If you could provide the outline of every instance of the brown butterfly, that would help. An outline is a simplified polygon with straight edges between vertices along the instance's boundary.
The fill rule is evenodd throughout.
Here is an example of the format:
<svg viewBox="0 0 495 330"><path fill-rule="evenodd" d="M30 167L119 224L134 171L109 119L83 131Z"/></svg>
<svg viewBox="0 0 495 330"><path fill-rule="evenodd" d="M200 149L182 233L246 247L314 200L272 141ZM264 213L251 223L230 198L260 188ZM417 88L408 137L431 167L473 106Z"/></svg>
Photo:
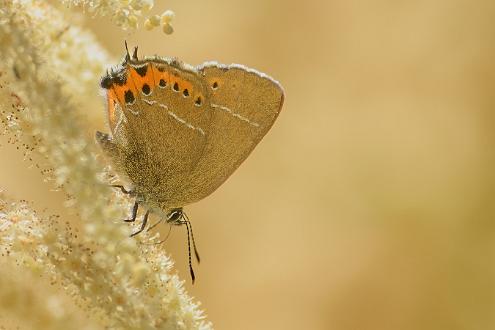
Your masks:
<svg viewBox="0 0 495 330"><path fill-rule="evenodd" d="M138 59L136 46L132 58L127 51L122 63L102 78L101 85L106 90L110 135L97 131L95 137L110 160L119 176L131 189L127 191L122 185L114 186L136 198L131 219L125 221L135 221L139 204L147 208L141 227L132 237L145 229L150 211L173 225L186 225L188 234L189 268L193 282L195 278L191 263L190 232L196 257L199 263L191 225L183 210L183 206L199 201L212 193L239 167L271 127L280 112L284 99L284 91L278 82L264 74L237 64L227 65L210 62L194 67L174 59L155 56Z"/></svg>

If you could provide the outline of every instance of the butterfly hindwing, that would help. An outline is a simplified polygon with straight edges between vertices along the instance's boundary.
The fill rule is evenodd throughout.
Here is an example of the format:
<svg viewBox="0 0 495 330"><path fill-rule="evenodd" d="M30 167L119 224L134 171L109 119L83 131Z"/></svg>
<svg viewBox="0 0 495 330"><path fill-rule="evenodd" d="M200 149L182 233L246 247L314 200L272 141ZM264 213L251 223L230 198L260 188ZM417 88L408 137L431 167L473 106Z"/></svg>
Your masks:
<svg viewBox="0 0 495 330"><path fill-rule="evenodd" d="M269 77L254 70L238 65L227 66L214 63L206 63L198 68L211 92L211 96L208 100L209 109L213 114L209 129L206 147L194 170L188 177L188 181L180 193L183 197L185 205L199 200L209 195L223 183L247 157L271 127L280 112L283 103L284 93L280 85Z"/></svg>

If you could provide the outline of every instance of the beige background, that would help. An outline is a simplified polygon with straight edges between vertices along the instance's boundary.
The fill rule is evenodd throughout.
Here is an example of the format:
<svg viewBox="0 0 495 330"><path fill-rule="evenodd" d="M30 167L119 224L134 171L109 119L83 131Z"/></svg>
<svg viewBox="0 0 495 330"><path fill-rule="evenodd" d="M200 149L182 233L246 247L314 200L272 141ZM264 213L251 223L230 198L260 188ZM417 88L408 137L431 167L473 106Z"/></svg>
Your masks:
<svg viewBox="0 0 495 330"><path fill-rule="evenodd" d="M125 34L102 20L91 20L87 24L115 56L123 54L123 40L140 47L140 54L174 56L194 65L207 60L242 63L268 73L281 82L286 92L286 103L274 127L240 169L212 196L186 209L193 223L203 263L195 267L199 278L194 286L187 284L189 292L199 299L216 329L493 329L495 325L495 133L494 129L495 81L495 2L449 0L427 1L200 1L157 1L157 14L168 8L176 11L175 33L169 37L159 31ZM25 199L41 200L47 186L25 184L37 176L18 159L2 160L1 185ZM175 230L166 247L172 254L184 279L188 279L185 230ZM98 127L103 127L103 107L88 110ZM57 205L51 197L41 205ZM1 154L8 155L12 148L5 146Z"/></svg>

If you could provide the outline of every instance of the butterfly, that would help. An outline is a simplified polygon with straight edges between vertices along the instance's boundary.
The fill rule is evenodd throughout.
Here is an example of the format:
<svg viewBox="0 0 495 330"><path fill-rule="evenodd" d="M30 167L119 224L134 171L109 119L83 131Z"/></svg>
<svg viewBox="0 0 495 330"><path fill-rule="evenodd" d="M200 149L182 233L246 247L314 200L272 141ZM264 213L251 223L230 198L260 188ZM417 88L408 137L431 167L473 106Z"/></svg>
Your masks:
<svg viewBox="0 0 495 330"><path fill-rule="evenodd" d="M96 131L96 139L105 154L110 160L119 177L131 189L127 189L122 185L113 185L135 198L131 218L125 221L135 221L139 205L146 209L140 229L130 236L138 234L146 228L149 214L153 213L171 225L186 225L188 236L189 268L193 284L195 279L191 261L191 235L196 259L200 261L194 240L191 224L182 207L201 200L211 194L231 175L248 156L269 130L280 113L284 100L284 90L279 83L267 75L241 65L225 65L214 62L207 62L195 67L173 58L155 56L139 59L136 46L131 57L126 45L126 53L120 65L106 73L101 80L101 86L106 92L109 134Z"/></svg>

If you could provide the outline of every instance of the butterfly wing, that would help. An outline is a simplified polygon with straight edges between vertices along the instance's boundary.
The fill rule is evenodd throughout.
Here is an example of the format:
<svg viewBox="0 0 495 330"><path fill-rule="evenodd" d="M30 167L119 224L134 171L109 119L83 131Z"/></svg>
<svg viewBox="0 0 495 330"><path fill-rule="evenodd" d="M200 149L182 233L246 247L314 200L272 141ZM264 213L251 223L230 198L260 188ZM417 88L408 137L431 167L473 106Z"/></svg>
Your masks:
<svg viewBox="0 0 495 330"><path fill-rule="evenodd" d="M283 88L276 81L263 74L239 65L226 66L215 63L206 63L194 69L175 60L155 57L140 61L127 59L119 68L102 79L102 87L107 88L110 135L97 133L97 139L105 152L112 160L120 176L132 184L134 190L144 203L166 209L180 207L201 200L219 187L246 158L271 127L280 112L284 98Z"/></svg>
<svg viewBox="0 0 495 330"><path fill-rule="evenodd" d="M180 191L189 174L193 171L206 146L207 130L211 115L206 106L207 91L202 80L193 69L187 69L180 62L161 59L126 64L116 75L123 73L126 77L119 80L124 81L120 86L118 78L112 78L112 84L108 87L109 107L109 123L113 138L97 138L106 153L112 160L119 174L130 181L136 194L146 203L151 206L181 207L174 193Z"/></svg>
<svg viewBox="0 0 495 330"><path fill-rule="evenodd" d="M239 166L243 162L272 126L280 111L284 100L284 92L279 83L266 75L240 65L233 65L227 66L210 62L202 65L197 68L210 90L207 107L212 114L210 120L205 147L196 165L181 190L177 192L184 205L198 201L209 195L219 187Z"/></svg>

